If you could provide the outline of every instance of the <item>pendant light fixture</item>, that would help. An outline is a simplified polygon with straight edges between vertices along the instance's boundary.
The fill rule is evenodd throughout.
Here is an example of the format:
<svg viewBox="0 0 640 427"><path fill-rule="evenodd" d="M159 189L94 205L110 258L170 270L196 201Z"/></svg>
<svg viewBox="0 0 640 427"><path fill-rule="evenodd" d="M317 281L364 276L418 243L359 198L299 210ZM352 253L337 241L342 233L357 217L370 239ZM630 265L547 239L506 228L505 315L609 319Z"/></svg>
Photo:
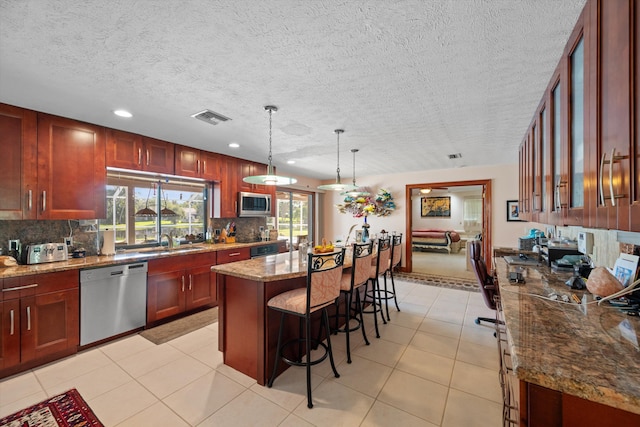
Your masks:
<svg viewBox="0 0 640 427"><path fill-rule="evenodd" d="M265 175L248 176L243 178L243 181L251 184L270 185L289 185L294 184L298 181L294 178L284 177L275 175L273 166L272 165L272 113L278 110L276 106L269 105L264 107L265 110L269 112L269 146L268 165L267 174Z"/></svg>
<svg viewBox="0 0 640 427"><path fill-rule="evenodd" d="M164 201L164 207L160 212L162 217L176 217L179 215L174 211L172 210L167 207L167 200L166 193L164 193L164 190L161 190Z"/></svg>
<svg viewBox="0 0 640 427"><path fill-rule="evenodd" d="M149 200L151 192L152 187L150 187L149 190L146 202L146 207L139 210L135 213L136 218L137 217L156 217L157 213L153 210L148 207Z"/></svg>
<svg viewBox="0 0 640 427"><path fill-rule="evenodd" d="M349 184L345 184L341 183L340 173L339 158L340 147L339 146L340 134L345 132L343 129L337 129L333 131L337 134L337 174L336 183L330 184L321 185L317 188L321 190L336 191L351 191L357 188L355 185Z"/></svg>
<svg viewBox="0 0 640 427"><path fill-rule="evenodd" d="M352 190L344 192L347 195L354 198L363 197L369 196L371 194L369 192L365 191L357 186L356 183L355 172L356 168L355 165L355 161L356 153L360 150L358 149L350 149L353 154L353 186L356 187Z"/></svg>

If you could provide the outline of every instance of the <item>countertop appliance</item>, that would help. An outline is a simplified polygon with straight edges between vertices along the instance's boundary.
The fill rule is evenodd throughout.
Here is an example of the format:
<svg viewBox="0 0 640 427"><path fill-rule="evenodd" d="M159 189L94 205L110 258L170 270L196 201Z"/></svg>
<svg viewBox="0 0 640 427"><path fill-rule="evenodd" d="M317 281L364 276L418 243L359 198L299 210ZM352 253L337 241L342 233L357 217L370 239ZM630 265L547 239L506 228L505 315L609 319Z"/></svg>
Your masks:
<svg viewBox="0 0 640 427"><path fill-rule="evenodd" d="M147 276L148 266L146 261L136 263L82 270L80 272L80 345L83 346L126 332L142 327L146 324Z"/></svg>
<svg viewBox="0 0 640 427"><path fill-rule="evenodd" d="M245 192L238 192L238 217L262 217L271 216L271 205L272 199L270 194L266 194Z"/></svg>
<svg viewBox="0 0 640 427"><path fill-rule="evenodd" d="M270 244L252 247L250 249L250 254L251 258L261 257L262 256L275 255L279 253L279 247L278 243L274 243Z"/></svg>
<svg viewBox="0 0 640 427"><path fill-rule="evenodd" d="M29 245L22 252L25 258L23 264L36 264L68 260L68 250L65 243L47 243L43 244L35 244Z"/></svg>

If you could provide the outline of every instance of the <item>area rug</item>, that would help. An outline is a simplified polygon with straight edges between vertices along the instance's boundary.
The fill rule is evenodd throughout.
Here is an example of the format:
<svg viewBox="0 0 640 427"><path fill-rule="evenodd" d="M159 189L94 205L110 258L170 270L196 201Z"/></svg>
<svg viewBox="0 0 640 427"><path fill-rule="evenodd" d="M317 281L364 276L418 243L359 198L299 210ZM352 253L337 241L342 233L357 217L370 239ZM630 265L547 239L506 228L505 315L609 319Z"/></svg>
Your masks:
<svg viewBox="0 0 640 427"><path fill-rule="evenodd" d="M411 273L395 272L394 277L405 281L424 284L427 285L463 290L473 292L480 292L480 290L477 281L461 278L440 276L417 273Z"/></svg>
<svg viewBox="0 0 640 427"><path fill-rule="evenodd" d="M104 426L102 424L75 388L63 393L52 397L44 401L15 413L7 417L0 419L0 427L83 427Z"/></svg>
<svg viewBox="0 0 640 427"><path fill-rule="evenodd" d="M218 308L214 307L170 322L141 332L140 335L153 343L158 345L169 341L213 323L217 321L218 317Z"/></svg>

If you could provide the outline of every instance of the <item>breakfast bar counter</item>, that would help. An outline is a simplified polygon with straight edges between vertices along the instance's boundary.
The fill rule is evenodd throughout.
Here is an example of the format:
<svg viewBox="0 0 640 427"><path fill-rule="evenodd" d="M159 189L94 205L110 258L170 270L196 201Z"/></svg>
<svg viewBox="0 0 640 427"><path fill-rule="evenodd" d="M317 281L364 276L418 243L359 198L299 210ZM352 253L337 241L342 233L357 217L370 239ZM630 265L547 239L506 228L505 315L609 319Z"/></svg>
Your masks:
<svg viewBox="0 0 640 427"><path fill-rule="evenodd" d="M276 351L279 320L279 315L272 310L268 310L267 303L270 298L289 290L306 286L307 267L299 263L297 251L279 254L210 267L213 272L217 273L217 281L219 312L219 350L223 352L225 364L255 379L261 385L265 385L273 367ZM291 318L284 333L286 341L288 336L295 336L298 329L298 322ZM345 258L345 266L351 265L348 254ZM281 371L287 366L281 363ZM319 323L315 322L314 332Z"/></svg>
<svg viewBox="0 0 640 427"><path fill-rule="evenodd" d="M607 303L598 305L588 291L572 290L564 282L571 277L572 273L558 273L545 266L529 267L508 266L503 260L498 260L497 267L503 319L506 325L512 368L519 381L520 425L572 425L569 420L579 419L582 425L608 425L613 419L625 423L630 420L634 423L616 425L640 425L640 348L638 344L640 319L625 314ZM518 268L525 276L525 284L513 284L509 282L509 270ZM543 423L535 424L535 412L543 412L546 417ZM541 407L536 407L536 396L546 398ZM571 298L572 293L581 300L580 305ZM564 296L569 298L568 302L563 301Z"/></svg>

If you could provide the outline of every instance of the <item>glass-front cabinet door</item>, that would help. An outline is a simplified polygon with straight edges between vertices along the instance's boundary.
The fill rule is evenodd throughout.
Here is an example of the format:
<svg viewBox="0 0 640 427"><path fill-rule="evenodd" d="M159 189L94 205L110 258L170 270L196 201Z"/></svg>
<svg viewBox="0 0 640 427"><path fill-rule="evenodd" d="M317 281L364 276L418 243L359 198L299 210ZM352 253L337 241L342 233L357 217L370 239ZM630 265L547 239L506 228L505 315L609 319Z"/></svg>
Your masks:
<svg viewBox="0 0 640 427"><path fill-rule="evenodd" d="M638 41L637 21L633 29L633 6L631 1L600 2L598 11L597 76L597 127L594 150L591 160L596 168L597 187L594 193L597 194L595 219L592 210L591 225L596 227L623 230L630 230L630 195L633 187L631 176L631 160L633 156L631 127L632 119L632 102L633 66L637 68L637 57L634 61L632 48ZM635 30L635 37L631 39Z"/></svg>
<svg viewBox="0 0 640 427"><path fill-rule="evenodd" d="M567 148L566 155L568 170L568 180L566 190L566 199L567 205L566 214L563 219L565 225L583 225L588 219L588 211L585 217L585 208L590 198L585 189L585 173L587 169L587 149L586 137L590 136L588 132L587 110L586 106L589 104L588 81L591 76L586 65L593 60L591 39L592 29L589 23L589 8L585 8L580 16L567 44L563 58L565 62L565 92L567 109Z"/></svg>
<svg viewBox="0 0 640 427"><path fill-rule="evenodd" d="M563 145L562 135L564 130L562 117L562 100L561 93L562 89L558 71L558 76L554 79L555 83L552 87L550 93L550 146L548 152L550 156L550 169L551 185L549 213L548 217L549 223L556 225L563 225L563 212L567 207L566 198L567 176L562 167L563 151L562 149Z"/></svg>

